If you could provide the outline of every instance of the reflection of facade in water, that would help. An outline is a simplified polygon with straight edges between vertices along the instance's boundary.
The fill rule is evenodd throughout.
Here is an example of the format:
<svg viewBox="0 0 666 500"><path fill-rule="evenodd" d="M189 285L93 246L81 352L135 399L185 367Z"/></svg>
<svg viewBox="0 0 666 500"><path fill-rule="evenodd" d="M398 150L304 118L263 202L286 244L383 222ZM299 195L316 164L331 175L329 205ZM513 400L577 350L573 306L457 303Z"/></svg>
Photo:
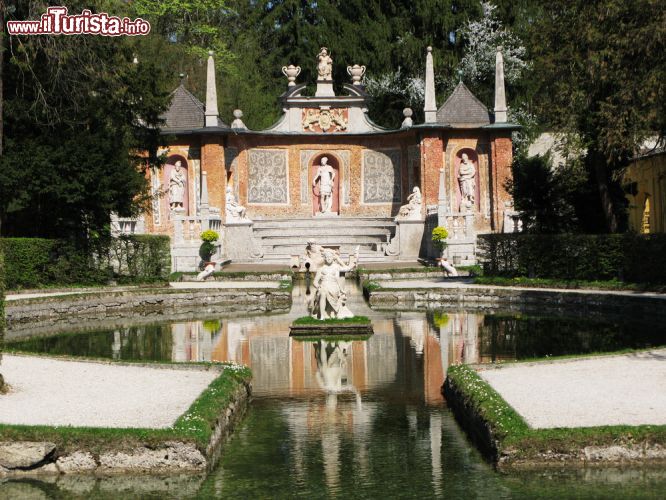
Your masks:
<svg viewBox="0 0 666 500"><path fill-rule="evenodd" d="M171 324L172 346L172 360L177 362L196 361L210 361L212 354L212 339L213 333L207 330L201 321L196 322L178 323Z"/></svg>
<svg viewBox="0 0 666 500"><path fill-rule="evenodd" d="M316 343L293 340L287 335L292 318L286 315L224 320L216 331L211 331L200 322L178 323L172 325L172 360L177 361L230 361L249 366L253 371L255 393L286 393L295 396L333 387L329 374L338 369L342 374L342 384L355 387L362 394L365 390L391 386L400 371L407 371L411 380L422 389L423 400L428 404L442 404L441 389L448 365L464 363L477 363L513 357L510 328L502 327L506 321L485 321L482 314L456 312L435 312L432 321L422 312L402 312L394 319L373 319L375 334L368 341L339 343L340 347L346 354L340 365L321 370L321 356ZM399 349L395 341L401 337L408 350ZM114 346L118 343L114 336Z"/></svg>

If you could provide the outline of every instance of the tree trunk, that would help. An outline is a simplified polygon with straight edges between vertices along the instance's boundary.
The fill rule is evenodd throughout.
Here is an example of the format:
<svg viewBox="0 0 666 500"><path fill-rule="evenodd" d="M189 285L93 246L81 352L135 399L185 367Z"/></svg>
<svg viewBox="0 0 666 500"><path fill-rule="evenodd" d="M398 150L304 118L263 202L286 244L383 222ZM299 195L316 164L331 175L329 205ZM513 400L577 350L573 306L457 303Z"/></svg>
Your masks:
<svg viewBox="0 0 666 500"><path fill-rule="evenodd" d="M595 151L589 153L599 193L600 201L603 215L605 220L607 233L616 233L618 230L618 222L613 201L609 187L608 172L606 167L606 163L600 154Z"/></svg>

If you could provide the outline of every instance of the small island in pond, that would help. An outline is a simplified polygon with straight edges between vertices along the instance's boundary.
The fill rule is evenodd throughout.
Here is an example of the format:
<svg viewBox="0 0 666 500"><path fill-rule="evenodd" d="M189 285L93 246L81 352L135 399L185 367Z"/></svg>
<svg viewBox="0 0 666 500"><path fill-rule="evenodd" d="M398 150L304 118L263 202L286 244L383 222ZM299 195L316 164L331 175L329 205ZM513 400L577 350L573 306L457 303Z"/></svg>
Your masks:
<svg viewBox="0 0 666 500"><path fill-rule="evenodd" d="M290 336L322 337L347 336L368 336L374 334L370 318L363 316L356 316L348 318L333 318L322 320L308 316L295 319L290 328Z"/></svg>

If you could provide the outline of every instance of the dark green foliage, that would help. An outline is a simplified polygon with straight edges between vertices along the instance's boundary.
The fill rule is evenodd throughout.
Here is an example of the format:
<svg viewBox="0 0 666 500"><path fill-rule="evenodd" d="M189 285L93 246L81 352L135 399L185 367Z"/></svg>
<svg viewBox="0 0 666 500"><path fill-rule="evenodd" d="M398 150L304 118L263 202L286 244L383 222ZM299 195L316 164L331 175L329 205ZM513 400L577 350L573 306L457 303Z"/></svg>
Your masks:
<svg viewBox="0 0 666 500"><path fill-rule="evenodd" d="M522 214L523 230L532 233L559 233L576 231L578 227L575 206L576 196L580 186L585 180L574 166L566 165L553 168L550 155L529 157L522 155L515 157L512 165L513 181L507 186L513 197L516 209Z"/></svg>
<svg viewBox="0 0 666 500"><path fill-rule="evenodd" d="M433 46L438 76L452 75L462 54L462 40L449 41L449 36L457 31L469 17L480 14L480 4L475 0L390 1L380 0L323 0L316 2L304 2L297 0L258 1L230 0L228 4L237 15L228 17L229 47L234 56L223 78L226 83L220 95L220 111L228 121L234 107L242 107L246 116L245 122L251 127L267 127L280 116L276 98L286 90L286 81L279 68L290 64L301 65L302 72L297 81L309 83L312 93L316 75L316 56L322 46L329 47L334 63L333 78L337 85L351 81L345 67L354 64L367 65L367 76L394 75L399 69L403 78L399 82L404 85L408 78L424 76L425 50L428 45ZM384 126L398 127L402 120L402 109L409 104L400 92L383 94L378 103L370 103L371 118ZM422 109L416 108L417 119Z"/></svg>
<svg viewBox="0 0 666 500"><path fill-rule="evenodd" d="M208 262L215 251L215 247L214 243L208 241L204 241L201 245L199 249L199 256L203 261Z"/></svg>
<svg viewBox="0 0 666 500"><path fill-rule="evenodd" d="M4 303L5 299L4 292L5 285L4 264L4 259L2 249L0 246L0 364L2 361L2 354L4 347L4 340L5 318ZM0 371L0 393L2 393L4 389L5 384L4 379Z"/></svg>
<svg viewBox="0 0 666 500"><path fill-rule="evenodd" d="M557 235L489 234L479 236L480 251L484 262L484 274L495 276L566 279L571 280L606 280L619 279L635 283L666 283L666 235L637 235L632 233L621 235L583 235L565 234Z"/></svg>
<svg viewBox="0 0 666 500"><path fill-rule="evenodd" d="M663 40L666 33L666 10L660 0L636 0L629 2L618 0L553 2L549 0L538 0L537 4L542 14L534 18L530 47L534 65L535 81L538 85L538 98L534 100L542 119L556 129L576 136L584 153L584 163L595 190L588 199L598 206L601 224L607 231L615 232L623 228L624 197L618 185L619 174L647 137L666 134L666 52L663 48Z"/></svg>
<svg viewBox="0 0 666 500"><path fill-rule="evenodd" d="M168 106L168 93L163 85L164 77L157 65L150 61L132 64L134 52L147 37L138 37L130 43L129 37L77 36L33 36L29 37L5 37L3 41L5 53L3 72L4 98L4 148L0 163L0 218L2 234L15 236L66 237L79 241L92 239L108 231L110 212L126 217L136 214L147 200L148 190L144 168L161 165L155 153L162 140L159 133L159 116ZM37 19L43 12L43 2L12 2L6 7L11 19ZM80 12L83 7L105 12L112 5L102 0L92 2L68 1L69 12ZM123 15L126 5L114 1L113 13ZM137 155L138 150L148 152L147 157Z"/></svg>
<svg viewBox="0 0 666 500"><path fill-rule="evenodd" d="M106 284L113 279L123 283L139 283L165 281L170 274L170 239L166 236L136 235L110 239L103 243L99 242L95 247L79 248L64 240L54 240L35 238L7 238L0 240L0 248L4 251L6 258L6 284L9 289L34 288L46 286L61 286Z"/></svg>

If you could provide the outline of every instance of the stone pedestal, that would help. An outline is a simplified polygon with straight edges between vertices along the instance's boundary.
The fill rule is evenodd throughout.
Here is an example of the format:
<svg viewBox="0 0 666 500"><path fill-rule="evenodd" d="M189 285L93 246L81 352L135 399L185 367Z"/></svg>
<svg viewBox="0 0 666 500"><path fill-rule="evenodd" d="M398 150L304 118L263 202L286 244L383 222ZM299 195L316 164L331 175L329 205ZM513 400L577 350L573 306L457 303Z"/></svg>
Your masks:
<svg viewBox="0 0 666 500"><path fill-rule="evenodd" d="M423 220L397 220L397 235L399 238L399 260L417 260L420 252L425 225Z"/></svg>
<svg viewBox="0 0 666 500"><path fill-rule="evenodd" d="M315 95L315 97L331 97L335 96L333 85L333 80L318 80Z"/></svg>
<svg viewBox="0 0 666 500"><path fill-rule="evenodd" d="M245 222L224 223L225 230L224 231L225 242L224 246L225 250L225 257L234 261L249 261L259 259L262 255L261 251L257 246L253 236L253 227L254 223L250 220Z"/></svg>

